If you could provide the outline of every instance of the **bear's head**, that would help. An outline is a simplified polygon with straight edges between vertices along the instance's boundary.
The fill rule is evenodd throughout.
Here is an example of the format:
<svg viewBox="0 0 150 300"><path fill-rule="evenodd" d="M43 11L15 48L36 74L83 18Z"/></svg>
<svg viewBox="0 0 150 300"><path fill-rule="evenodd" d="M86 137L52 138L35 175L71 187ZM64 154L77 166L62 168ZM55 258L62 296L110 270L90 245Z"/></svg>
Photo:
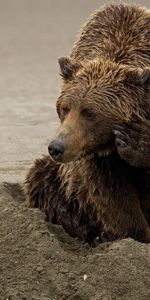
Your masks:
<svg viewBox="0 0 150 300"><path fill-rule="evenodd" d="M88 62L83 63L74 61L70 58L65 57L59 59L59 63L63 80L63 84L61 94L57 102L57 110L61 123L60 127L56 134L55 138L49 145L49 152L52 158L59 162L68 162L76 158L81 154L97 152L101 155L105 155L114 149L114 135L113 131L115 126L129 121L133 113L138 114L144 112L147 99L147 94L149 94L150 77L150 68L134 68L124 65L120 65L108 60L98 59Z"/></svg>

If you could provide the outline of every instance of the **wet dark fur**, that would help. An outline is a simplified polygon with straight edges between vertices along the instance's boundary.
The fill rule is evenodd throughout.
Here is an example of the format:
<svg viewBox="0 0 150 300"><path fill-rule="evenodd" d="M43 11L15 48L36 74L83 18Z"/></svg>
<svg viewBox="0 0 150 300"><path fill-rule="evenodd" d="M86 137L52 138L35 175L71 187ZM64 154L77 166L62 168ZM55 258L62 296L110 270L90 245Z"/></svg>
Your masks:
<svg viewBox="0 0 150 300"><path fill-rule="evenodd" d="M59 133L61 137L67 131L67 140L69 151L64 158L64 164L53 162L48 156L37 160L27 175L25 186L28 207L38 207L46 212L49 219L54 223L61 224L72 236L76 236L90 243L104 231L110 240L126 237L132 237L142 242L150 242L150 196L149 151L149 142L150 96L150 42L150 12L144 9L133 6L118 5L109 7L96 13L85 26L68 59L62 59L60 63L64 84L61 95L57 104L58 113L62 123ZM98 105L103 114L102 125L95 124L96 130L90 129L90 122L85 124L78 116L84 102L85 108L88 97L93 106ZM69 98L71 98L69 105L73 107L74 103L77 108L73 112L61 110L62 102L69 103ZM103 87L95 99L92 90L99 85ZM79 153L84 153L88 152L92 154L83 156L80 160L72 161ZM75 125L73 134L68 131L76 116L78 121ZM135 127L132 115L140 116ZM138 137L140 133L140 145L137 150ZM148 67L144 71L135 68L143 68ZM142 131L142 126L148 129ZM100 146L96 141L101 140Z"/></svg>

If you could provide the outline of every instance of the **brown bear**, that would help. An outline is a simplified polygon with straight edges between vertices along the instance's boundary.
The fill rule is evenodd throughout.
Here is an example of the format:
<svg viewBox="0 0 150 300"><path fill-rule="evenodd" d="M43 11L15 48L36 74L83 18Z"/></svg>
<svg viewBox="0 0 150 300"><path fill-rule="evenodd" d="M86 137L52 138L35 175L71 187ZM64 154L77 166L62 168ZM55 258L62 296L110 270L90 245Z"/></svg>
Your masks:
<svg viewBox="0 0 150 300"><path fill-rule="evenodd" d="M61 93L57 103L57 110L61 124L54 139L48 146L50 156L46 156L41 159L37 159L26 177L25 188L28 206L41 208L53 223L61 224L72 236L76 236L92 244L97 236L102 240L106 236L110 240L131 237L142 242L150 242L150 187L149 164L150 150L149 144L150 128L150 12L143 8L126 5L112 5L95 13L83 28L79 39L75 44L69 57L61 57L59 61L63 83Z"/></svg>

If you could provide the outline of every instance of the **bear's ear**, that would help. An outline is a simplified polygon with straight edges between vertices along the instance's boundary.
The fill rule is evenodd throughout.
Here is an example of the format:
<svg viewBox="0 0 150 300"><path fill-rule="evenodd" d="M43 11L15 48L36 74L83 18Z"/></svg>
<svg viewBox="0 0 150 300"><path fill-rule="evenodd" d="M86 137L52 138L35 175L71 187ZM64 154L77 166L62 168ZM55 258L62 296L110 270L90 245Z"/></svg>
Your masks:
<svg viewBox="0 0 150 300"><path fill-rule="evenodd" d="M132 68L127 70L126 72L126 76L125 81L130 84L141 85L149 85L150 87L150 68L148 67L144 67L146 68Z"/></svg>
<svg viewBox="0 0 150 300"><path fill-rule="evenodd" d="M72 80L73 78L73 77L77 71L80 67L80 64L76 62L74 62L70 59L72 58L66 57L62 57L58 59L59 64L61 72L61 74L63 78L63 79L68 80Z"/></svg>

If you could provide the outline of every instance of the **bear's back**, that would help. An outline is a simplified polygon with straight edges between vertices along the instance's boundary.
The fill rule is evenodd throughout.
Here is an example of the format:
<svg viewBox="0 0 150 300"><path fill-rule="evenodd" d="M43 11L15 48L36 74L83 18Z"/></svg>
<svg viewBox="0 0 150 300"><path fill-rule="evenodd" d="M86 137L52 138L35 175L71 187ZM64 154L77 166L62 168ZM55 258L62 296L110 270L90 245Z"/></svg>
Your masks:
<svg viewBox="0 0 150 300"><path fill-rule="evenodd" d="M85 60L91 60L97 57L100 57L105 59L109 59L120 64L126 64L132 66L139 67L150 66L150 11L136 6L122 5L112 5L102 10L95 13L83 28L79 40L75 44L72 51L71 56L74 59L82 61Z"/></svg>

